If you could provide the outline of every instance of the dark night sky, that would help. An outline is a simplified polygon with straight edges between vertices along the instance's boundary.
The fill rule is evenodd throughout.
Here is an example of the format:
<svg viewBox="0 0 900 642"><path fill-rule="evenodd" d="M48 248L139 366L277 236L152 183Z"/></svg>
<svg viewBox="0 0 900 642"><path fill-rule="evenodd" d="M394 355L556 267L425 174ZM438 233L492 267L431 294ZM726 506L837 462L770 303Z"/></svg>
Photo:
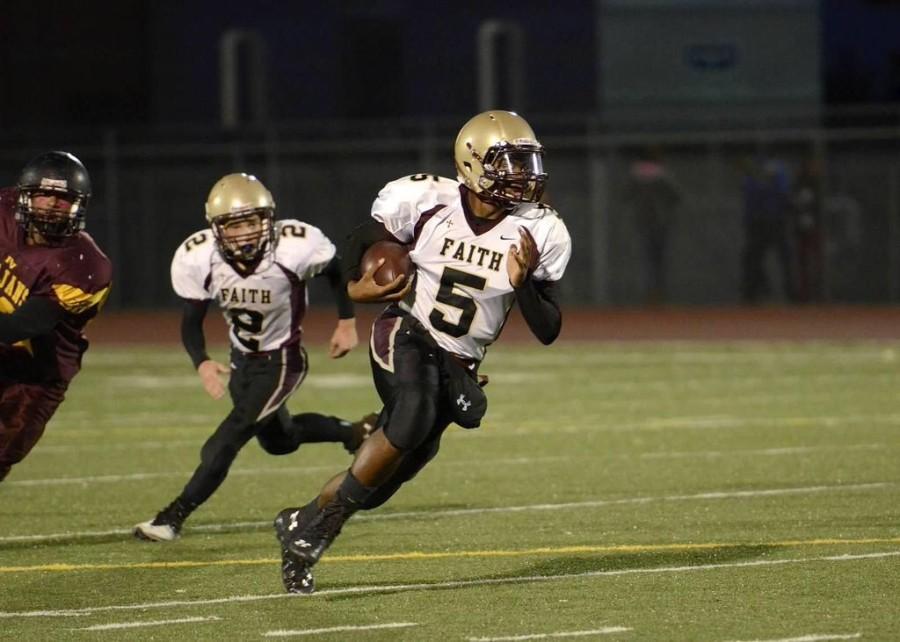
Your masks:
<svg viewBox="0 0 900 642"><path fill-rule="evenodd" d="M582 113L592 111L596 104L594 0L567 0L565 4L535 0L484 0L467 9L445 3L404 0L345 0L341 2L294 2L225 0L189 2L126 0L121 2L4 0L0 32L0 74L5 92L0 107L0 124L5 134L55 123L69 125L215 123L218 97L217 41L228 28L256 29L266 38L270 112L273 120L375 116L440 116L467 113L475 109L475 31L480 20L493 18L519 21L526 33L527 105L533 113ZM825 99L830 103L900 102L900 0L821 0Z"/></svg>

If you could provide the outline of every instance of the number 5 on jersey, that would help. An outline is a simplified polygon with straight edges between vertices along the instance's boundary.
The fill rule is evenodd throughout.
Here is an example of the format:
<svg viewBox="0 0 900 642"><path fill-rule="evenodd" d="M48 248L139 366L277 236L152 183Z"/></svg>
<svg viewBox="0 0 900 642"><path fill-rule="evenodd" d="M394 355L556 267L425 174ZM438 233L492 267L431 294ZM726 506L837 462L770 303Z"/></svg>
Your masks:
<svg viewBox="0 0 900 642"><path fill-rule="evenodd" d="M459 309L461 313L458 322L454 324L447 321L443 312L435 308L430 312L429 319L434 328L456 338L466 335L469 331L478 309L474 299L462 292L455 292L454 288L458 285L465 286L478 290L483 290L487 282L485 278L448 267L442 273L439 290L436 296L436 301Z"/></svg>

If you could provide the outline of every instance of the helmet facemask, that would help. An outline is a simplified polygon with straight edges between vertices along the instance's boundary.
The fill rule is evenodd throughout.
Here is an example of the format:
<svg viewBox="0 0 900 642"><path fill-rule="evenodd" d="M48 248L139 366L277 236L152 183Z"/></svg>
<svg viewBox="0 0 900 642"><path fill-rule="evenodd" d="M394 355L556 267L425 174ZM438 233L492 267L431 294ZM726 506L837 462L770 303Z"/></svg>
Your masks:
<svg viewBox="0 0 900 642"><path fill-rule="evenodd" d="M518 204L538 202L543 194L548 175L543 168L543 147L536 143L512 143L501 141L489 147L483 158L479 158L476 151L472 150L472 156L482 164L483 173L478 179L478 196L484 200L503 207L511 207Z"/></svg>
<svg viewBox="0 0 900 642"><path fill-rule="evenodd" d="M274 212L272 208L258 208L217 216L211 223L211 228L219 250L225 260L231 263L239 263L245 266L258 264L267 253L274 251L275 245L275 235Z"/></svg>
<svg viewBox="0 0 900 642"><path fill-rule="evenodd" d="M85 229L85 215L88 199L87 195L74 191L43 186L41 187L20 187L16 212L16 218L30 236L36 231L47 243L55 245ZM35 201L42 197L53 197L66 203L68 207L40 207Z"/></svg>

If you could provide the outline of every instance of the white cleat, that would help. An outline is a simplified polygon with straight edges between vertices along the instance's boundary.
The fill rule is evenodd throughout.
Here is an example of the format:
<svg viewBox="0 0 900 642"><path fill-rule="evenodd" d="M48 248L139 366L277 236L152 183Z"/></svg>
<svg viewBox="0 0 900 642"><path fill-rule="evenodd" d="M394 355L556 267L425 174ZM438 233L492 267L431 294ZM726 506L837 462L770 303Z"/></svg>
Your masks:
<svg viewBox="0 0 900 642"><path fill-rule="evenodd" d="M179 535L178 531L169 524L155 524L153 519L134 526L133 533L136 538L149 541L166 542L174 541Z"/></svg>

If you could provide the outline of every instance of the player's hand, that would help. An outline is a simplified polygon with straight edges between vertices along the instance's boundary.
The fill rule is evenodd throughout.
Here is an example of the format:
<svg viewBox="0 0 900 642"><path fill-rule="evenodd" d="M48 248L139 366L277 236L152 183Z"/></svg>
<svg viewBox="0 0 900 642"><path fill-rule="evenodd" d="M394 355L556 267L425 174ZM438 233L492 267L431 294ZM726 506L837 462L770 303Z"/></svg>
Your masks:
<svg viewBox="0 0 900 642"><path fill-rule="evenodd" d="M510 245L507 258L507 268L510 284L516 288L522 286L527 278L537 265L539 254L534 238L526 228L519 226L519 233L520 237L518 246L514 244Z"/></svg>
<svg viewBox="0 0 900 642"><path fill-rule="evenodd" d="M225 384L219 375L226 375L230 374L230 369L218 362L211 360L206 360L201 363L197 369L198 374L207 393L214 399L218 399L222 398L226 391Z"/></svg>
<svg viewBox="0 0 900 642"><path fill-rule="evenodd" d="M412 287L412 279L407 280L406 275L400 274L392 281L384 286L378 285L374 278L375 273L385 260L381 259L364 273L358 281L349 281L347 288L348 296L355 302L363 303L384 302L391 302L400 300L408 294Z"/></svg>
<svg viewBox="0 0 900 642"><path fill-rule="evenodd" d="M340 319L331 337L330 341L329 356L334 359L342 357L358 345L358 338L355 317L348 319Z"/></svg>

